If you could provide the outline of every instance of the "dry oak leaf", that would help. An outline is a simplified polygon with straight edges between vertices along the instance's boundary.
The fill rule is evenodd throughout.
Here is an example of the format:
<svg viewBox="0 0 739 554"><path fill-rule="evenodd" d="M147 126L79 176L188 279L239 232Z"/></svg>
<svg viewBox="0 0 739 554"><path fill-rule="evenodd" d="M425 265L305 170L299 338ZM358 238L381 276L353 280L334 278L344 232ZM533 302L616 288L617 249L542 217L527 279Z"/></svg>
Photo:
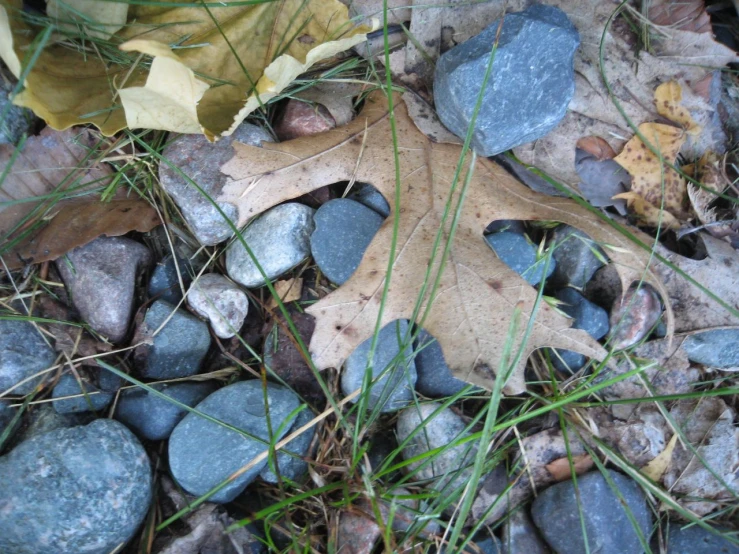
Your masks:
<svg viewBox="0 0 739 554"><path fill-rule="evenodd" d="M335 182L349 180L372 183L388 199L392 212L373 239L354 275L342 286L306 310L316 318L316 327L309 348L317 368L340 367L356 346L372 335L376 323L388 265L394 218L398 218L397 248L381 325L400 318L411 318L431 257L461 150L458 145L433 143L413 124L399 95L394 100L398 142L401 204L395 205L395 175L393 142L387 98L378 90L367 97L362 112L348 125L322 134L256 148L234 142L235 156L221 168L231 178L217 201L232 203L238 210L239 226L270 207ZM624 290L646 270L647 254L631 249L628 239L604 226L597 217L569 200L547 197L533 192L488 159L477 159L454 237L435 298L423 297L422 308L432 302L424 327L437 338L455 377L491 389L503 355L507 331L517 307L521 308L520 334L514 338L514 352L519 348L537 297L536 290L495 256L483 239L483 231L492 219L557 220L579 228L605 247L618 267ZM571 321L542 302L519 363L503 390L509 394L525 391L523 368L530 352L548 345L577 351L598 359L605 350L584 332L570 328ZM647 280L664 293L661 284L647 271ZM432 276L439 270L440 253L433 259ZM451 217L445 224L444 237L448 238Z"/></svg>

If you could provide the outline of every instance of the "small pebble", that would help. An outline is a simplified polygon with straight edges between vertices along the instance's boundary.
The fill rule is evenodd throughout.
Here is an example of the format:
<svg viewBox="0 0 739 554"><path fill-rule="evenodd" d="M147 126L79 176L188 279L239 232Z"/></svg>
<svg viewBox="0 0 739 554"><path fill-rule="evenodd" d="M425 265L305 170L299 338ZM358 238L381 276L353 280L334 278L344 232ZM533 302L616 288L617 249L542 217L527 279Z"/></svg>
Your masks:
<svg viewBox="0 0 739 554"><path fill-rule="evenodd" d="M587 362L587 357L579 353L564 349L549 349L550 351L549 355L553 368L564 375L574 374L585 366Z"/></svg>
<svg viewBox="0 0 739 554"><path fill-rule="evenodd" d="M243 238L258 261L268 280L272 280L284 274L302 262L310 256L310 235L315 228L313 217L315 210L307 206L293 202L276 206L257 217L242 233ZM239 239L235 238L226 251L227 269L229 275L233 280L247 288L255 288L265 285L266 281Z"/></svg>
<svg viewBox="0 0 739 554"><path fill-rule="evenodd" d="M390 205L382 194L372 185L365 183L357 183L347 197L349 199L354 200L372 209L384 218L387 218L390 214Z"/></svg>
<svg viewBox="0 0 739 554"><path fill-rule="evenodd" d="M403 350L403 361L388 369L401 351L399 340L407 337L409 326L407 320L397 320L386 325L379 332L372 361L372 376L374 381L370 391L366 392L368 409L372 410L382 402L380 412L392 412L405 407L413 399L413 390L417 377L412 348L410 344ZM341 387L343 394L347 396L362 386L368 364L372 338L369 338L358 346L345 362L341 377ZM352 402L357 403L360 397L355 397Z"/></svg>
<svg viewBox="0 0 739 554"><path fill-rule="evenodd" d="M615 301L610 316L610 344L616 350L621 350L634 345L647 336L660 318L662 311L662 305L656 292L646 284L638 288L633 287L624 295Z"/></svg>
<svg viewBox="0 0 739 554"><path fill-rule="evenodd" d="M454 377L446 362L440 345L433 337L422 329L415 342L414 348L417 353L415 359L417 375L416 390L425 396L432 398L448 397L456 394L469 384Z"/></svg>
<svg viewBox="0 0 739 554"><path fill-rule="evenodd" d="M682 343L681 347L687 353L689 360L714 368L739 370L739 329L717 329L689 335Z"/></svg>
<svg viewBox="0 0 739 554"><path fill-rule="evenodd" d="M266 415L269 409L271 427L277 439L285 437L291 425L283 425L288 417L300 404L298 397L288 389L280 385L266 383L268 406L265 406L264 391L260 379L234 383L213 393L196 406L197 410L243 431L256 438L251 438L205 419L194 413L190 413L176 426L169 439L169 463L173 478L190 494L200 496L211 490L268 448L270 436ZM223 503L233 500L259 475L267 464L266 458L232 481L209 498L210 502Z"/></svg>
<svg viewBox="0 0 739 554"><path fill-rule="evenodd" d="M142 446L130 431L114 420L99 419L88 425L54 430L22 443L0 459L0 513L0 552L16 554L65 553L110 554L133 537L148 512L152 494L152 482L150 462Z"/></svg>
<svg viewBox="0 0 739 554"><path fill-rule="evenodd" d="M644 552L639 537L632 524L630 517L634 519L643 537L648 541L652 528L652 517L644 493L636 482L621 474L607 469L609 478L618 490L618 496L600 471L594 471L578 478L577 482L580 504L572 481L567 481L551 486L540 493L532 505L532 519L553 551L571 554L594 552L601 554L616 554ZM581 518L584 522L589 549L585 546ZM620 497L624 499L630 513L625 509Z"/></svg>
<svg viewBox="0 0 739 554"><path fill-rule="evenodd" d="M197 373L209 349L211 340L207 325L196 317L163 301L156 301L147 311L143 324L137 333L140 340L147 339L167 320L166 324L153 338L153 345L142 345L136 349L137 365L141 376L152 379L171 379L191 376Z"/></svg>
<svg viewBox="0 0 739 554"><path fill-rule="evenodd" d="M205 274L195 281L187 297L188 306L198 315L208 320L217 336L226 339L235 336L242 326L247 315L249 303L246 294L237 286L220 274Z"/></svg>
<svg viewBox="0 0 739 554"><path fill-rule="evenodd" d="M135 388L126 390L121 394L116 408L115 417L141 438L152 440L163 440L168 438L175 427L187 414L186 410L143 389ZM155 384L151 386L160 392L189 407L193 407L217 389L211 381L202 382L167 384Z"/></svg>
<svg viewBox="0 0 739 554"><path fill-rule="evenodd" d="M43 337L40 331L30 322L19 320L0 320L0 393L5 392L19 383L52 366L56 359L56 354ZM24 395L29 393L46 377L42 375L32 379L13 389L12 394L17 395Z"/></svg>
<svg viewBox="0 0 739 554"><path fill-rule="evenodd" d="M146 247L128 238L103 236L81 247L76 248L56 260L56 266L63 279L70 298L82 317L93 329L113 342L120 342L127 335L134 302L134 292L137 274L151 263L151 253Z"/></svg>
<svg viewBox="0 0 739 554"><path fill-rule="evenodd" d="M604 265L603 260L605 256L601 248L584 233L567 225L561 225L554 230L549 242L549 247L552 251L552 256L556 263L556 269L548 279L549 284L559 287L572 287L582 290L598 269ZM595 255L594 250L600 254Z"/></svg>
<svg viewBox="0 0 739 554"><path fill-rule="evenodd" d="M336 543L337 547L337 552L344 554L372 554L375 544L382 535L382 531L379 525L373 520L355 512L346 510L341 512L339 519Z"/></svg>
<svg viewBox="0 0 739 554"><path fill-rule="evenodd" d="M179 303L183 296L182 286L186 291L192 281L193 268L189 262L178 255L175 262L175 256L169 254L162 259L155 267L150 279L148 287L148 297L166 301L171 304L175 305ZM180 276L182 280L180 284Z"/></svg>
<svg viewBox="0 0 739 554"><path fill-rule="evenodd" d="M675 523L670 523L666 534L667 554L739 554L739 546L722 535L730 533L735 540L739 538L734 530L717 528L712 532L696 525L688 527Z"/></svg>
<svg viewBox="0 0 739 554"><path fill-rule="evenodd" d="M295 99L289 99L286 103L284 110L274 128L277 137L282 141L292 140L299 137L316 135L330 130L336 127L336 123L332 115L323 105L306 102Z"/></svg>
<svg viewBox="0 0 739 554"><path fill-rule="evenodd" d="M505 522L503 526L502 543L502 554L549 554L550 551L540 536L535 526L531 520L526 510L522 509L518 509L511 514Z"/></svg>
<svg viewBox="0 0 739 554"><path fill-rule="evenodd" d="M598 340L606 336L609 330L609 320L607 312L603 309L587 300L584 296L572 288L565 288L556 292L554 296L563 303L557 307L568 316L574 319L572 327L586 331L593 338Z"/></svg>
<svg viewBox="0 0 739 554"><path fill-rule="evenodd" d="M384 218L372 209L353 200L344 198L331 200L320 207L315 214L315 230L310 238L311 253L322 273L334 284L340 285L346 282L357 269L367 248L383 223Z"/></svg>
<svg viewBox="0 0 739 554"><path fill-rule="evenodd" d="M116 391L123 385L121 378L106 370L94 369L89 376L80 375L82 386L73 373L67 373L61 376L52 393L52 398L56 399L53 404L56 411L61 414L79 413L91 411L98 412L106 408L112 400ZM63 398L80 394L84 392L88 395L74 398Z"/></svg>
<svg viewBox="0 0 739 554"><path fill-rule="evenodd" d="M525 236L514 232L504 231L485 236L486 241L500 259L514 271L523 277L529 284L536 286L544 277L544 271L546 259L537 260L537 248L527 240ZM548 263L547 278L555 270L556 262L552 259Z"/></svg>
<svg viewBox="0 0 739 554"><path fill-rule="evenodd" d="M308 472L308 464L303 458L308 455L310 447L312 443L315 432L315 426L310 428L286 445L282 450L278 451L277 460L280 476L291 480L296 481ZM310 422L315 416L310 409L304 408L297 416L294 423L286 435L288 435ZM259 475L266 482L275 484L278 483L277 475L272 469L270 464L267 464ZM287 455L286 451L292 453Z"/></svg>

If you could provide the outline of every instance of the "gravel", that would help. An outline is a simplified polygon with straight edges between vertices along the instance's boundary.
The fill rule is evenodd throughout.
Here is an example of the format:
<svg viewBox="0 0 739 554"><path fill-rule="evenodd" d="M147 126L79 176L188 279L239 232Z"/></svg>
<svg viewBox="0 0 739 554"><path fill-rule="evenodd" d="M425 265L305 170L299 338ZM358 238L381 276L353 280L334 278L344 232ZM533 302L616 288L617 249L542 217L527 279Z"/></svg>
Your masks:
<svg viewBox="0 0 739 554"><path fill-rule="evenodd" d="M218 337L226 339L236 335L246 319L249 305L247 296L239 287L222 275L216 274L206 274L198 278L192 286L187 298L188 306L199 316L209 321L213 330Z"/></svg>

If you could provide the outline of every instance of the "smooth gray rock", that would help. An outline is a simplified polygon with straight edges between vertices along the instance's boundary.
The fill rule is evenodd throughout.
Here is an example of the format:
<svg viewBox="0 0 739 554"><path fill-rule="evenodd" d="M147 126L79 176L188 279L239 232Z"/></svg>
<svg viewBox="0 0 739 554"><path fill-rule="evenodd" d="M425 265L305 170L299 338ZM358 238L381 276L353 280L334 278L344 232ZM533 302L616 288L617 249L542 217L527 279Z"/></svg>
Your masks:
<svg viewBox="0 0 739 554"><path fill-rule="evenodd" d="M209 349L211 340L207 325L196 317L163 301L156 301L148 310L141 327L137 332L137 339L152 338L152 334L169 318L166 324L153 338L153 345L143 345L136 349L137 364L140 375L152 379L171 379L191 376L197 373Z"/></svg>
<svg viewBox="0 0 739 554"><path fill-rule="evenodd" d="M556 263L556 267L548 282L556 287L572 287L582 290L598 269L604 265L605 255L597 244L584 233L567 225L561 225L553 231L549 244L549 248L553 249L552 256ZM594 250L600 254L600 258L595 254Z"/></svg>
<svg viewBox="0 0 739 554"><path fill-rule="evenodd" d="M9 401L0 401L0 435L1 437L11 423L17 412L17 409L11 407ZM15 430L13 429L8 432L9 436Z"/></svg>
<svg viewBox="0 0 739 554"><path fill-rule="evenodd" d="M88 424L97 417L91 412L87 412L72 414L59 414L50 403L33 406L24 413L23 418L19 427L8 445L9 449L35 437L60 429L70 428Z"/></svg>
<svg viewBox="0 0 739 554"><path fill-rule="evenodd" d="M310 238L311 252L316 263L326 277L334 284L340 285L346 282L359 266L365 252L384 220L382 216L372 209L356 201L344 198L331 200L322 205L315 214L315 230Z"/></svg>
<svg viewBox="0 0 739 554"><path fill-rule="evenodd" d="M4 392L24 380L43 370L48 368L54 364L56 357L54 350L49 346L40 333L32 323L25 321L0 320L0 392ZM41 375L13 389L13 395L24 395L30 393L45 376Z"/></svg>
<svg viewBox="0 0 739 554"><path fill-rule="evenodd" d="M0 144L17 144L21 137L25 134L29 135L33 134L33 129L38 121L31 110L13 105L10 95L14 89L17 81L3 66L0 77Z"/></svg>
<svg viewBox="0 0 739 554"><path fill-rule="evenodd" d="M175 263L175 258L171 253L156 264L151 276L148 287L148 294L150 298L154 298L168 302L176 305L183 298L182 287L183 285L186 291L192 280L193 269L189 261L177 255ZM182 285L180 283L179 276L182 278Z"/></svg>
<svg viewBox="0 0 739 554"><path fill-rule="evenodd" d="M270 440L266 416L268 408L272 430L278 439L284 437L291 425L282 425L289 416L300 404L298 397L287 388L271 383L267 384L268 406L265 406L264 393L260 380L250 380L236 383L223 388L210 395L196 406L197 410L239 429L256 438L250 438L192 413L188 414L175 428L169 439L169 461L172 475L185 490L198 497L211 490L268 448L264 441ZM209 498L210 502L224 503L233 500L259 475L267 463L266 459L247 471ZM282 426L282 432L276 432Z"/></svg>
<svg viewBox="0 0 739 554"><path fill-rule="evenodd" d="M464 554L503 554L504 550L500 540L486 529L484 528L478 531L472 539L476 548L474 548L468 544L463 550L459 550L455 549L455 553ZM438 554L453 554L443 546L438 550ZM457 547L461 544L458 541ZM537 554L532 552L531 554Z"/></svg>
<svg viewBox="0 0 739 554"><path fill-rule="evenodd" d="M187 298L188 306L199 316L209 321L213 330L218 337L226 339L235 336L243 324L248 312L249 301L246 294L236 285L224 276L212 273L203 275L194 282Z"/></svg>
<svg viewBox="0 0 739 554"><path fill-rule="evenodd" d="M399 444L403 444L415 431L415 434L402 449L402 455L408 461L431 450L444 447L469 435L463 420L447 407L433 415L442 405L432 402L423 404L418 408L412 405L401 412L396 423L396 431ZM419 470L414 473L414 480L430 480L435 489L447 488L448 493L465 484L472 472L472 466L477 450L475 441L451 447L427 460L411 462L407 467L407 471Z"/></svg>
<svg viewBox="0 0 739 554"><path fill-rule="evenodd" d="M108 554L133 536L148 511L152 493L151 467L146 452L131 432L115 420L100 419L86 426L55 430L22 443L0 460L0 514L0 552L18 554L65 553Z"/></svg>
<svg viewBox="0 0 739 554"><path fill-rule="evenodd" d="M243 238L258 261L268 280L273 280L292 269L310 256L310 236L315 227L313 217L315 210L302 204L293 202L279 205L265 212L255 219L242 233ZM237 237L229 246L226 252L227 271L230 277L238 283L248 288L262 287L266 282L261 273L241 242Z"/></svg>
<svg viewBox="0 0 739 554"><path fill-rule="evenodd" d="M553 129L564 116L575 89L573 62L575 51L579 44L578 32L561 9L543 5L533 5L523 12L506 14L491 74L484 93L472 140L473 147L479 154L487 157L540 138ZM437 61L434 79L434 91L436 110L443 124L461 138L465 137L482 85L499 25L498 19L476 36L446 52Z"/></svg>
<svg viewBox="0 0 739 554"><path fill-rule="evenodd" d="M285 446L282 450L278 451L277 460L280 476L295 481L299 479L308 472L308 463L301 458L307 456L315 433L315 426L303 433ZM315 416L310 409L306 408L299 413L290 429L286 435L288 435L311 421ZM277 475L272 469L270 464L268 463L259 475L264 481L275 484L278 483ZM284 452L289 452L300 457L293 456Z"/></svg>
<svg viewBox="0 0 739 554"><path fill-rule="evenodd" d="M434 337L422 329L415 342L414 347L416 352L415 363L417 373L416 390L425 396L433 398L453 396L469 384L454 377L445 360L441 347Z"/></svg>
<svg viewBox="0 0 739 554"><path fill-rule="evenodd" d="M584 367L587 362L587 357L579 353L564 349L550 349L550 353L549 353L553 368L559 372L566 375L575 373Z"/></svg>
<svg viewBox="0 0 739 554"><path fill-rule="evenodd" d="M729 529L716 529L714 533L695 525L684 529L680 524L671 523L668 527L666 539L667 549L667 554L739 554L739 545L720 535L724 533L730 533L735 540L738 538L736 532Z"/></svg>
<svg viewBox="0 0 739 554"><path fill-rule="evenodd" d="M90 377L81 375L82 386L73 374L69 373L62 375L53 390L52 398L56 399L65 398L60 400L55 400L53 404L56 411L61 414L78 413L92 411L97 412L107 407L113 399L115 393L123 383L121 378L106 370L92 370ZM87 393L87 397L68 398L64 397L82 394Z"/></svg>
<svg viewBox="0 0 739 554"><path fill-rule="evenodd" d="M381 404L381 412L392 412L405 407L413 399L413 390L417 377L412 348L410 344L404 349L399 363L392 364L401 351L399 339L402 339L408 335L409 326L407 320L396 320L383 327L379 333L371 363L373 383L370 391L363 394L368 395L367 406L370 410ZM368 365L372 337L360 344L346 360L341 377L341 389L345 396L362 387L365 374ZM358 402L357 396L351 402Z"/></svg>
<svg viewBox="0 0 739 554"><path fill-rule="evenodd" d="M159 175L161 184L165 191L174 199L191 229L200 243L206 246L217 244L233 236L233 230L224 218L221 212L236 225L238 215L236 207L228 203L216 202L229 176L221 172L221 166L234 156L233 141L259 147L264 142L273 142L272 138L266 130L251 124L243 123L236 130L232 136L222 138L216 142L209 142L205 136L200 134L181 135L167 145L164 150L162 157L170 162L159 164ZM191 181L195 182L210 199L193 186ZM184 178L182 174L188 176L189 180Z"/></svg>
<svg viewBox="0 0 739 554"><path fill-rule="evenodd" d="M556 292L554 296L563 303L557 307L563 312L574 320L572 326L575 329L580 329L585 331L593 338L598 340L606 336L610 328L608 313L602 308L590 302L582 295L572 288L565 288Z"/></svg>
<svg viewBox="0 0 739 554"><path fill-rule="evenodd" d="M686 337L682 344L682 348L687 354L691 361L719 369L739 368L739 329L717 329L694 334Z"/></svg>
<svg viewBox="0 0 739 554"><path fill-rule="evenodd" d="M148 266L151 261L151 253L146 247L128 238L103 236L81 247L76 248L56 260L56 266L64 281L68 293L75 307L86 322L96 331L114 342L118 342L124 339L128 331L134 300L134 290L138 272Z"/></svg>
<svg viewBox="0 0 739 554"><path fill-rule="evenodd" d="M518 509L510 515L503 525L502 544L502 554L550 554L550 550L541 538L535 526L531 520L526 510L522 509Z"/></svg>
<svg viewBox="0 0 739 554"><path fill-rule="evenodd" d="M525 236L514 232L504 231L485 236L485 240L499 258L503 262L520 275L531 285L536 286L544 277L546 259L537 260L537 248L527 240ZM551 259L548 264L546 277L548 278L554 271L556 267L556 261Z"/></svg>
<svg viewBox="0 0 739 554"><path fill-rule="evenodd" d="M618 554L644 552L637 532L633 527L626 508L600 471L594 471L578 478L580 505L576 497L573 482L567 481L552 486L541 492L532 505L532 518L545 540L555 552L577 554L586 552L581 524L583 517L590 552L602 554ZM608 469L609 476L624 499L646 542L650 539L652 516L641 488L632 479Z"/></svg>
<svg viewBox="0 0 739 554"><path fill-rule="evenodd" d="M187 411L172 403L158 397L141 388L126 389L121 395L116 408L115 417L129 428L139 437L150 440L163 440L168 438L177 424L185 417ZM217 389L211 381L201 382L151 385L157 390L179 402L192 408Z"/></svg>
<svg viewBox="0 0 739 554"><path fill-rule="evenodd" d="M354 200L372 209L386 219L390 214L390 205L382 194L372 185L365 183L357 183L352 191L346 198Z"/></svg>

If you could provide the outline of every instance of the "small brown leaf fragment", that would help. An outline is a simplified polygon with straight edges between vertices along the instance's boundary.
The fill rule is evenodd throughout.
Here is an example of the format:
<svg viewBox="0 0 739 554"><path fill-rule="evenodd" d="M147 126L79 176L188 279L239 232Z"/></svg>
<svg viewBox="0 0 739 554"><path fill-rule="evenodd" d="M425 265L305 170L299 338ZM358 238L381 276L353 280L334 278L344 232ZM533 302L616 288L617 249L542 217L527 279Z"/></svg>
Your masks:
<svg viewBox="0 0 739 554"><path fill-rule="evenodd" d="M582 454L584 455L573 456L571 460L566 457L557 459L545 466L546 470L551 474L553 479L558 482L572 479L572 471L573 467L576 475L582 475L591 469L594 464L593 460L589 454Z"/></svg>
<svg viewBox="0 0 739 554"><path fill-rule="evenodd" d="M576 147L580 149L584 150L600 161L614 158L616 153L607 141L600 137L596 136L581 137L577 142Z"/></svg>
<svg viewBox="0 0 739 554"><path fill-rule="evenodd" d="M710 33L712 30L710 17L705 9L705 4L704 0L682 0L678 1L670 0L650 0L647 4L647 16L654 24L681 30L699 33Z"/></svg>
<svg viewBox="0 0 739 554"><path fill-rule="evenodd" d="M276 281L273 285L278 296L283 303L289 303L300 299L302 294L303 280L302 278L297 277L295 278ZM268 303L268 307L273 308L277 307L277 301L271 297Z"/></svg>

